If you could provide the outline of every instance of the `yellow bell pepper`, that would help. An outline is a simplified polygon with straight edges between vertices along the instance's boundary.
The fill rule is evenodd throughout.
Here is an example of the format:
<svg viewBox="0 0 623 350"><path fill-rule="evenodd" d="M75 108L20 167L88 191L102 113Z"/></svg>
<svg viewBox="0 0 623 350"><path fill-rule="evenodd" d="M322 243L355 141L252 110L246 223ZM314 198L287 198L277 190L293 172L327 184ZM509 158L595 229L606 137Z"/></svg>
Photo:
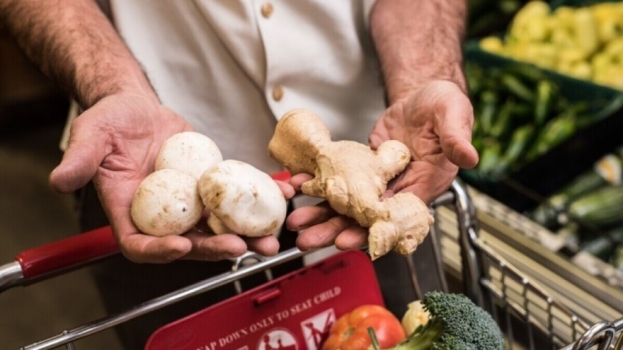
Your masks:
<svg viewBox="0 0 623 350"><path fill-rule="evenodd" d="M603 71L598 74L594 75L593 80L597 83L609 86L615 88L619 89L623 89L623 65L610 65L605 67Z"/></svg>
<svg viewBox="0 0 623 350"><path fill-rule="evenodd" d="M490 36L484 38L480 40L479 45L482 50L498 54L501 54L504 48L504 45L502 41L499 37L495 36Z"/></svg>
<svg viewBox="0 0 623 350"><path fill-rule="evenodd" d="M622 14L621 11L622 6L620 4L610 3L601 3L590 6L597 24L597 29L600 43L604 44L615 38L619 35L617 28L619 25L619 20Z"/></svg>
<svg viewBox="0 0 623 350"><path fill-rule="evenodd" d="M547 20L550 14L550 7L545 1L530 1L520 9L513 19L510 26L508 33L509 40L514 41L526 41L530 42L539 41L543 41L549 34L551 30L550 26Z"/></svg>
<svg viewBox="0 0 623 350"><path fill-rule="evenodd" d="M582 7L560 6L552 12L548 3L540 0L528 1L514 17L508 29L506 37L502 39L493 36L484 38L479 43L483 50L533 64L581 79L585 79L623 90L623 2L608 2Z"/></svg>
<svg viewBox="0 0 623 350"><path fill-rule="evenodd" d="M612 61L610 56L604 53L597 53L592 57L591 62L592 69L593 73L594 76L603 74L604 70L612 64Z"/></svg>
<svg viewBox="0 0 623 350"><path fill-rule="evenodd" d="M532 60L535 64L544 68L550 69L554 69L556 64L557 58L557 51L556 47L551 44L547 43L540 43L531 45L530 50L528 50L528 54L532 56Z"/></svg>
<svg viewBox="0 0 623 350"><path fill-rule="evenodd" d="M577 46L581 49L588 55L592 54L597 48L599 44L599 39L596 22L592 11L588 8L579 8L575 10L574 23L574 30Z"/></svg>
<svg viewBox="0 0 623 350"><path fill-rule="evenodd" d="M557 47L564 48L576 47L575 30L575 11L572 7L562 6L556 9L553 13L550 20L552 28L552 31L550 39L552 43Z"/></svg>
<svg viewBox="0 0 623 350"><path fill-rule="evenodd" d="M620 36L608 42L604 49L603 48L603 53L613 57L618 57L623 56L623 36Z"/></svg>
<svg viewBox="0 0 623 350"><path fill-rule="evenodd" d="M575 64L581 61L584 61L588 56L586 52L581 49L576 47L570 48L558 48L557 58L558 62L564 64Z"/></svg>

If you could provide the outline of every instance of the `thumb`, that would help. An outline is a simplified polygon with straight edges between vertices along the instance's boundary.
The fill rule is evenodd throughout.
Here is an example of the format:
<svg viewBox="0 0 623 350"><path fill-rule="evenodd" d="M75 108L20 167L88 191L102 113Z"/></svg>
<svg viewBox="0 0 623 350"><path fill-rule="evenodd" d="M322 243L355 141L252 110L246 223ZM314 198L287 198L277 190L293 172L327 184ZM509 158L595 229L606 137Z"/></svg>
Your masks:
<svg viewBox="0 0 623 350"><path fill-rule="evenodd" d="M72 125L68 147L63 156L61 163L51 172L49 180L50 186L56 191L63 193L68 193L76 190L87 184L95 175L100 165L107 154L106 140L108 139L107 133L103 132L101 128L93 127L91 121L96 119L88 119L88 111L76 119Z"/></svg>
<svg viewBox="0 0 623 350"><path fill-rule="evenodd" d="M446 157L453 163L462 168L470 169L476 166L479 160L478 153L471 143L473 115L473 111L471 103L467 97L462 92L458 91L453 98L446 100L444 112L437 127L437 133L440 139L441 147Z"/></svg>

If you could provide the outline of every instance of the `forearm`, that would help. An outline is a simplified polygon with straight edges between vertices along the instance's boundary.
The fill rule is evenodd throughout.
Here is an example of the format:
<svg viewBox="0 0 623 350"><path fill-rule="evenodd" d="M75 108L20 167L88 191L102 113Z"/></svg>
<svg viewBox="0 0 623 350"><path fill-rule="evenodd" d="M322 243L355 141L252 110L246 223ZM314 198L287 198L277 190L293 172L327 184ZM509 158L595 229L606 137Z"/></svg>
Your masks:
<svg viewBox="0 0 623 350"><path fill-rule="evenodd" d="M465 0L378 0L371 13L371 33L380 61L390 102L394 101L407 92L417 88L430 81L440 79L455 82L461 89L466 90L465 78L462 72L462 43L465 26L467 6Z"/></svg>
<svg viewBox="0 0 623 350"><path fill-rule="evenodd" d="M0 22L5 23L17 42L27 55L43 72L54 80L77 100L84 108L88 108L105 96L124 92L155 95L139 65L119 37L110 23L93 0L74 0L58 1L36 0L0 0Z"/></svg>

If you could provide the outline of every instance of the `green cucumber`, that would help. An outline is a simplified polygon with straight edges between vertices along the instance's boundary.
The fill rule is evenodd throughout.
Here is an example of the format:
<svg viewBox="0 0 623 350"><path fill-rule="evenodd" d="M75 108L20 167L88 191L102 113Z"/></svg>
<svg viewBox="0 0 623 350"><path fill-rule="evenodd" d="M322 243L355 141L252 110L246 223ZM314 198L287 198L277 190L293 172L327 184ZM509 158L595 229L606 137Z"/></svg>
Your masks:
<svg viewBox="0 0 623 350"><path fill-rule="evenodd" d="M514 131L511 140L507 149L503 157L508 161L512 163L517 161L528 147L533 136L535 129L531 124L527 124L520 127Z"/></svg>
<svg viewBox="0 0 623 350"><path fill-rule="evenodd" d="M517 65L507 66L505 69L506 72L515 76L519 78L524 82L529 85L535 86L541 81L547 79L546 75L544 74L543 70L535 66L527 64L515 64Z"/></svg>
<svg viewBox="0 0 623 350"><path fill-rule="evenodd" d="M581 251L587 252L596 257L600 259L606 261L614 253L615 247L623 242L623 227L619 227L609 231L602 235L581 245Z"/></svg>
<svg viewBox="0 0 623 350"><path fill-rule="evenodd" d="M572 135L576 131L574 119L565 115L561 115L549 121L541 131L539 134L538 138L531 149L528 154L529 159L533 159L535 157L548 151Z"/></svg>
<svg viewBox="0 0 623 350"><path fill-rule="evenodd" d="M618 223L623 223L623 186L606 186L598 189L592 192L579 197L571 202L569 206L568 213L571 217L582 223L598 227L604 227L611 226Z"/></svg>
<svg viewBox="0 0 623 350"><path fill-rule="evenodd" d="M551 196L537 207L532 213L531 218L536 222L548 228L556 226L559 214L564 211L570 202L579 196L586 194L608 184L609 183L592 168L590 171L581 175L560 191Z"/></svg>
<svg viewBox="0 0 623 350"><path fill-rule="evenodd" d="M525 121L532 118L532 108L523 103L519 103L510 98L502 105L493 125L489 133L489 135L504 144L508 142L508 138L514 129L525 123Z"/></svg>
<svg viewBox="0 0 623 350"><path fill-rule="evenodd" d="M550 81L546 80L540 80L537 86L537 97L535 105L534 118L535 124L539 126L543 125L547 120L550 113L552 103L555 93L554 94L555 86Z"/></svg>
<svg viewBox="0 0 623 350"><path fill-rule="evenodd" d="M478 116L479 127L480 131L484 134L489 134L493 126L493 121L497 111L498 101L498 97L496 93L490 90L485 90L480 95L480 112Z"/></svg>
<svg viewBox="0 0 623 350"><path fill-rule="evenodd" d="M535 98L534 92L519 79L515 75L507 74L503 74L501 79L501 83L503 87L505 87L507 91L518 98L530 103L534 102Z"/></svg>
<svg viewBox="0 0 623 350"><path fill-rule="evenodd" d="M527 124L520 127L513 132L510 142L503 155L497 168L497 172L503 173L515 166L525 151L529 146L535 133L533 125Z"/></svg>
<svg viewBox="0 0 623 350"><path fill-rule="evenodd" d="M538 223L546 227L555 226L558 214L565 210L570 202L578 197L596 190L602 187L613 185L618 185L621 181L621 159L613 154L608 154L597 161L591 169L577 177L573 181L551 196L537 207L532 213L531 217Z"/></svg>

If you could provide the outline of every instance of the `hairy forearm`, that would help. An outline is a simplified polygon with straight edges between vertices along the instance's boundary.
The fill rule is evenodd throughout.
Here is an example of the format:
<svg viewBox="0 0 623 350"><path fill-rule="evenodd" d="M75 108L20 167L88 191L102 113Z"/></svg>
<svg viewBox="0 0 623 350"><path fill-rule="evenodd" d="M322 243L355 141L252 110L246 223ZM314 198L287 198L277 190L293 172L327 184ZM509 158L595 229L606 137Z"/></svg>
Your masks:
<svg viewBox="0 0 623 350"><path fill-rule="evenodd" d="M394 101L406 93L431 81L440 79L455 82L465 91L465 79L462 72L462 43L465 27L467 6L465 0L378 0L371 13L371 33L379 58L390 102Z"/></svg>
<svg viewBox="0 0 623 350"><path fill-rule="evenodd" d="M110 23L93 0L0 0L0 22L5 23L19 45L33 62L47 75L53 79L79 102L84 108L88 108L105 96L126 92L155 95L139 65L119 37Z"/></svg>

